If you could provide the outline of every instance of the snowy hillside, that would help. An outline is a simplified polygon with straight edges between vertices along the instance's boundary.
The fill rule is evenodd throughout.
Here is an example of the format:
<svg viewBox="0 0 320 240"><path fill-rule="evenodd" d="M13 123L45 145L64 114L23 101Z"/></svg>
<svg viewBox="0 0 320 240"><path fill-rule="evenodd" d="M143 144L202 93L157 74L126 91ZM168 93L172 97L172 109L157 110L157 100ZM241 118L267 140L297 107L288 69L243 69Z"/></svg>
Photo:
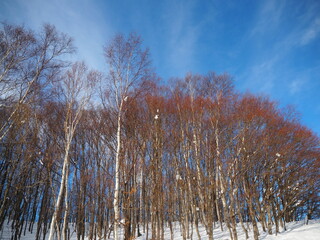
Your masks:
<svg viewBox="0 0 320 240"><path fill-rule="evenodd" d="M318 220L319 221L315 221L308 225L304 225L304 224L300 222L296 222L290 223L289 222L287 231L283 232L277 236L268 236L261 238L270 240L272 239L283 240L299 240L303 239L310 240L319 240L320 238L320 221Z"/></svg>
<svg viewBox="0 0 320 240"><path fill-rule="evenodd" d="M269 235L265 233L260 229L260 239L271 240L320 240L320 220L316 220L309 222L309 225L305 225L304 222L293 222L287 224L287 231L283 231L279 234L277 236L273 235ZM219 227L214 230L214 240L229 240L230 236L228 230L226 229L222 232ZM176 228L174 236L174 240L181 240L183 239L180 233L179 229L179 225L176 225ZM246 240L245 235L241 227L238 225L238 240ZM203 227L199 229L201 236L201 240L206 240L208 239L206 235L205 229ZM165 234L165 239L170 240L170 233L169 229L166 229ZM192 239L198 239L196 232L194 229ZM146 240L146 236L142 236L136 239L142 240ZM249 239L253 239L253 235L252 230L249 234Z"/></svg>
<svg viewBox="0 0 320 240"><path fill-rule="evenodd" d="M260 239L267 240L320 240L320 220L311 220L308 225L305 225L304 222L295 222L287 223L287 231L281 231L281 233L276 236L265 233L260 229ZM219 227L214 230L214 240L229 240L230 238L228 230L221 231ZM4 231L0 233L0 239L4 240L9 239L11 235L8 224L4 230ZM183 239L180 233L179 223L175 225L174 237L172 238L175 240L181 240ZM32 233L28 233L24 236L20 239L31 240L35 239L35 231ZM201 236L201 240L208 240L204 227L200 227L199 230ZM245 240L245 235L243 231L239 225L238 230L238 240ZM197 240L197 234L194 228L192 232L190 228L190 238L192 235L192 239ZM169 240L171 239L169 227L165 231L165 240ZM140 240L146 240L146 234L145 234L135 239ZM76 235L74 232L71 236L72 240L76 240ZM253 239L253 233L249 231L249 239ZM149 240L151 237L149 231ZM85 238L86 240L89 238Z"/></svg>

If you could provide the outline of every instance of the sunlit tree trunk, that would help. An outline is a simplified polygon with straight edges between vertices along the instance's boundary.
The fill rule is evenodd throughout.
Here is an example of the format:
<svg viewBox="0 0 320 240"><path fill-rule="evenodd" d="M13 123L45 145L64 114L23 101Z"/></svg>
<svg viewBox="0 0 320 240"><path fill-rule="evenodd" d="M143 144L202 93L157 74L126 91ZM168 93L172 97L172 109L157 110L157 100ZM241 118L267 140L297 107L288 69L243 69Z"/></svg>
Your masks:
<svg viewBox="0 0 320 240"><path fill-rule="evenodd" d="M114 217L115 219L114 224L114 236L115 240L119 240L119 233L118 228L119 230L120 216L119 202L120 182L120 161L121 141L121 124L122 104L123 104L121 101L120 106L117 121L117 140L116 144L117 148L116 147L115 172L115 182L114 199L113 203L114 209Z"/></svg>
<svg viewBox="0 0 320 240"><path fill-rule="evenodd" d="M64 134L65 138L64 143L65 146L64 151L64 155L63 166L61 174L61 179L59 191L55 205L54 212L51 221L50 227L49 240L52 240L54 235L55 229L55 224L58 224L57 220L60 207L61 207L63 195L68 196L68 186L69 166L70 162L69 157L71 145L77 127L84 110L91 96L94 85L97 80L98 74L91 72L87 73L87 67L82 63L75 63L69 71L67 71L62 81L62 88L64 91L64 98L66 106L66 110L64 124ZM67 224L65 221L64 226L66 229ZM67 204L68 201L66 197L65 202ZM68 210L68 204L65 209ZM67 215L67 211L65 211L65 215ZM67 218L64 219L67 221Z"/></svg>

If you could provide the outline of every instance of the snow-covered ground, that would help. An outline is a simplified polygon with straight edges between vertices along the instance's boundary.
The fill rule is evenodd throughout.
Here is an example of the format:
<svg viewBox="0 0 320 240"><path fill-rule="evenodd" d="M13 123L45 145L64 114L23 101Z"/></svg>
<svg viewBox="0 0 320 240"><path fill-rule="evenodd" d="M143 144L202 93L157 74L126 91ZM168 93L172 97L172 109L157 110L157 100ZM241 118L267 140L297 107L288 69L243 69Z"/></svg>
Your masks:
<svg viewBox="0 0 320 240"><path fill-rule="evenodd" d="M259 239L268 240L320 240L320 220L311 220L308 225L305 225L303 221L299 222L295 222L287 223L287 231L282 230L277 236L273 235L269 235L260 229L260 235ZM228 230L221 231L219 227L214 228L214 240L229 240L230 238ZM11 233L9 226L5 226L4 231L0 232L0 239L5 240L10 239ZM180 233L179 223L175 224L174 239L177 240L181 240L183 239ZM238 240L245 240L245 235L241 227L238 225ZM208 240L204 227L200 227L199 230L201 236L201 240ZM35 231L34 234L28 233L20 238L26 240L31 240L35 239ZM169 228L165 228L165 240L170 240L171 238L170 232ZM190 234L192 231L192 239L197 240L197 234L194 228L193 232L190 228ZM146 240L146 236L142 235L141 237L137 238L137 240ZM249 239L253 239L253 233L251 230L249 233ZM76 239L76 235L74 232L71 239L74 240ZM151 238L151 235L148 236ZM252 228L249 229L252 230Z"/></svg>
<svg viewBox="0 0 320 240"><path fill-rule="evenodd" d="M282 231L277 235L269 235L260 229L260 235L259 239L270 240L320 240L320 220L311 220L308 225L305 225L303 221L301 222L292 222L286 224L287 231ZM225 240L230 239L229 231L225 228L223 232L219 227L214 229L214 240ZM175 228L174 237L175 240L181 240L183 239L180 233L180 229L178 223ZM245 235L243 229L239 225L237 229L238 235L238 240L246 240ZM199 231L201 235L201 240L207 240L208 238L205 231L204 227L200 227ZM165 235L165 239L170 240L170 230L166 228ZM192 239L197 240L197 235L194 229ZM253 239L253 233L251 230L249 233L249 239ZM142 240L146 240L145 236L142 236L136 239ZM252 228L249 229L252 230Z"/></svg>
<svg viewBox="0 0 320 240"><path fill-rule="evenodd" d="M310 225L306 225L302 222L294 222L287 224L287 231L281 233L277 236L273 236L268 235L260 239L272 240L270 239L281 240L299 240L303 239L308 240L320 240L320 220L315 220L317 221L310 221L312 222L308 224Z"/></svg>

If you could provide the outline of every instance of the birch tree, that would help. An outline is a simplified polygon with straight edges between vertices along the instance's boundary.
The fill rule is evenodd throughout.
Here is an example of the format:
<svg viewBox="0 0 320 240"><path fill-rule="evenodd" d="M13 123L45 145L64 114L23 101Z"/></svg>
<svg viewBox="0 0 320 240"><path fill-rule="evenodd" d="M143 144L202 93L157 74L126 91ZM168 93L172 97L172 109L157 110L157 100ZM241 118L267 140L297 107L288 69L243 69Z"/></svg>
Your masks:
<svg viewBox="0 0 320 240"><path fill-rule="evenodd" d="M39 89L44 91L55 75L64 67L66 62L60 59L65 55L74 52L74 48L72 45L72 39L56 30L54 26L50 25L44 25L41 33L38 36L31 31L19 26L4 24L0 30L0 109L4 107L7 116L5 121L0 127L0 141L5 137L14 124L20 109L22 105L30 101L30 95L39 96Z"/></svg>
<svg viewBox="0 0 320 240"><path fill-rule="evenodd" d="M65 116L63 128L64 132L64 154L60 185L58 195L55 203L54 212L51 221L50 227L49 240L52 240L54 235L56 222L59 210L64 198L65 206L63 229L63 239L67 239L66 234L68 210L69 209L68 202L68 190L69 168L70 162L69 157L71 145L77 126L84 111L90 99L94 85L100 75L96 72L88 72L87 68L84 63L75 63L70 70L69 69L62 78L60 90L63 96L62 97L65 102Z"/></svg>
<svg viewBox="0 0 320 240"><path fill-rule="evenodd" d="M39 107L51 94L50 84L56 75L62 68L66 66L66 61L62 61L62 57L74 51L71 38L57 31L53 25L44 25L41 32L37 33L18 25L12 25L4 23L0 25L0 110L1 114L0 127L0 144L3 146L12 143L13 134L17 136L26 134L28 130L35 136L38 130L36 125L40 107ZM9 182L3 186L4 194L0 201L0 219L4 219L7 210L10 205L8 193L15 188L10 182L15 180L9 177ZM19 169L17 161L4 161L6 167L12 168L8 176L13 176L14 171ZM22 149L21 156L34 156L31 158L40 158L37 154L39 151L30 151L31 148L26 147ZM25 157L18 163L23 164L29 157ZM26 164L30 168L29 173L33 169L31 164ZM16 175L19 176L19 171Z"/></svg>
<svg viewBox="0 0 320 240"><path fill-rule="evenodd" d="M118 35L114 37L110 44L105 47L104 50L105 57L109 68L108 78L110 82L110 87L111 91L109 92L113 102L112 104L116 117L116 123L115 125L117 129L116 133L115 154L115 170L114 199L113 203L114 211L114 236L115 240L119 239L118 231L120 220L120 210L119 206L120 192L120 176L121 146L122 138L121 140L123 115L126 107L125 105L130 93L137 86L148 76L150 62L148 49L143 49L140 37L134 34L131 34L127 37L122 35Z"/></svg>

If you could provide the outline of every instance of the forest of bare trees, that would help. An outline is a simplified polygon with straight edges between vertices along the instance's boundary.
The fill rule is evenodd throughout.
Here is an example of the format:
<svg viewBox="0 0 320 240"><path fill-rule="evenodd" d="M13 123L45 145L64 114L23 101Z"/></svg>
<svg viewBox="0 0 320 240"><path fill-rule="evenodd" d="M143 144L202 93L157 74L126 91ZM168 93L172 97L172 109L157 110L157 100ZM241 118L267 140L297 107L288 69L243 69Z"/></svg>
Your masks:
<svg viewBox="0 0 320 240"><path fill-rule="evenodd" d="M211 72L205 75L187 74L185 78L170 79L167 85L162 85L152 68L148 49L144 49L141 38L134 34L127 36L118 35L101 50L105 56L105 74L91 70L82 62L71 63L66 61L75 50L72 39L58 31L52 25L44 25L40 32L34 32L21 26L1 24L0 35L0 232L8 223L12 231L12 239L21 239L26 232L34 231L37 239L69 239L71 234L76 234L77 239L120 239L119 230L123 229L126 240L145 234L147 239L164 239L164 228L170 228L173 240L173 225L179 223L183 239L200 239L199 227L204 225L208 239L213 240L213 228L229 229L231 239L238 240L236 226L241 226L248 238L248 229L253 229L255 240L259 239L259 225L270 234L275 234L290 221L320 217L320 138L300 123L296 112L291 108L280 109L276 103L266 97L237 93L230 75Z"/></svg>

